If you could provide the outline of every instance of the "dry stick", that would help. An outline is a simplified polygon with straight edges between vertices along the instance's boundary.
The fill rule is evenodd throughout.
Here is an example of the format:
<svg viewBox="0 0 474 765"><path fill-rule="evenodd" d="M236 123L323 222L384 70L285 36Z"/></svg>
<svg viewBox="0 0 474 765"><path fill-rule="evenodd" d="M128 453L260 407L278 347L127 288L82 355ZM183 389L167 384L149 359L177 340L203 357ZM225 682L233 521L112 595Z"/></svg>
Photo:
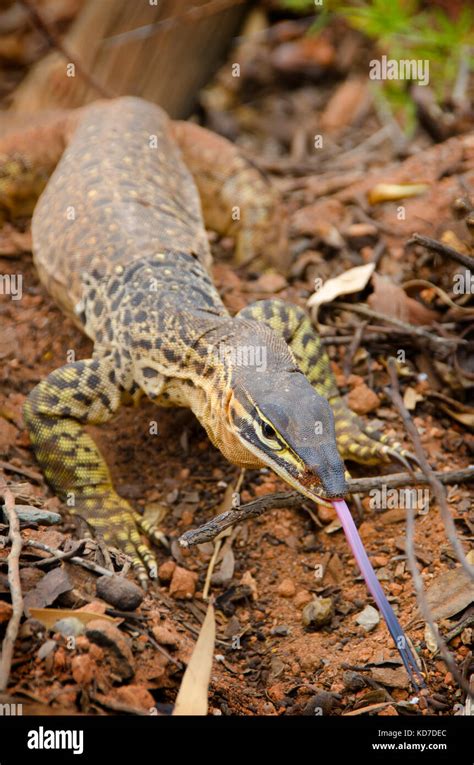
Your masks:
<svg viewBox="0 0 474 765"><path fill-rule="evenodd" d="M424 341L434 352L445 356L458 345L466 344L467 341L457 338L445 338L439 337L424 329L410 324L398 319L372 310L361 304L354 304L337 301L327 305L340 309L348 310L373 319L391 324L403 330L407 333Z"/></svg>
<svg viewBox="0 0 474 765"><path fill-rule="evenodd" d="M32 470L26 468L22 468L6 461L0 460L0 469L4 469L3 470L17 473L18 475L22 475L36 481L41 483L44 480L42 474Z"/></svg>
<svg viewBox="0 0 474 765"><path fill-rule="evenodd" d="M0 692L5 690L7 686L12 663L14 646L17 636L23 609L23 600L19 570L19 559L22 547L19 519L14 508L14 497L7 488L4 492L4 509L9 521L9 537L12 543L11 549L8 558L8 580L13 606L13 613L8 625L5 637L2 646L2 652L0 660Z"/></svg>
<svg viewBox="0 0 474 765"><path fill-rule="evenodd" d="M79 74L89 86L93 88L100 95L105 98L113 98L117 95L108 90L91 75L82 65L75 55L74 55L66 48L61 40L46 22L33 3L29 0L19 0L30 16L33 24L42 34L50 46L60 52L67 62L72 63Z"/></svg>
<svg viewBox="0 0 474 765"><path fill-rule="evenodd" d="M451 258L457 261L468 268L474 270L474 258L462 253L447 245L432 238L414 233L411 238L406 244L409 245L416 243L422 245L431 250Z"/></svg>
<svg viewBox="0 0 474 765"><path fill-rule="evenodd" d="M401 397L399 390L395 359L391 356L388 360L388 367L392 389L385 389L399 413L406 429L411 439L421 468L426 476L438 503L447 536L460 562L470 578L474 580L474 567L469 565L456 533L455 525L446 502L446 498L444 489L427 460L425 454L418 431Z"/></svg>
<svg viewBox="0 0 474 765"><path fill-rule="evenodd" d="M298 507L308 501L297 492L292 491L266 495L239 507L222 513L196 529L185 532L179 539L181 546L188 547L212 540L220 533L228 527L253 517L257 517L269 510L282 507L287 508ZM403 472L383 476L347 480L350 493L367 493L374 489L380 489L388 484L392 487L403 485L413 485L430 483L427 476L420 472L413 473ZM474 480L474 468L465 469L435 473L436 478L446 484L454 484Z"/></svg>
<svg viewBox="0 0 474 765"><path fill-rule="evenodd" d="M69 558L69 552L65 553L46 544L33 540L28 540L25 544L25 546L41 549L52 554L55 558L59 560L65 557L68 558L69 562L79 565L97 574L101 575L112 576L113 572L94 563L75 556ZM46 562L52 562L51 558Z"/></svg>
<svg viewBox="0 0 474 765"><path fill-rule="evenodd" d="M86 539L82 539L77 542L72 549L66 552L60 551L58 550L55 554L48 558L44 558L38 561L27 564L31 567L35 567L40 568L48 565L51 563L58 561L63 561L71 559L81 552L83 547L88 540ZM29 541L25 542L25 546L38 546L36 545L30 545Z"/></svg>
<svg viewBox="0 0 474 765"><path fill-rule="evenodd" d="M455 534L454 524L447 507L443 487L436 477L425 456L418 432L403 402L399 390L395 359L391 356L388 360L388 369L390 375L392 390L386 389L399 413L411 438L416 455L424 472L425 472L439 505L447 534L450 541L457 553L459 548L461 552L459 557L471 577L474 570L466 561L464 554ZM434 621L424 593L424 584L418 569L414 547L414 511L410 501L407 506L406 547L407 559L414 583L419 608L435 639L439 650L448 667L459 686L470 696L471 692L469 685L462 676L453 657L444 642ZM453 544L451 532L453 530L455 539ZM450 517L451 525L447 520L446 515Z"/></svg>

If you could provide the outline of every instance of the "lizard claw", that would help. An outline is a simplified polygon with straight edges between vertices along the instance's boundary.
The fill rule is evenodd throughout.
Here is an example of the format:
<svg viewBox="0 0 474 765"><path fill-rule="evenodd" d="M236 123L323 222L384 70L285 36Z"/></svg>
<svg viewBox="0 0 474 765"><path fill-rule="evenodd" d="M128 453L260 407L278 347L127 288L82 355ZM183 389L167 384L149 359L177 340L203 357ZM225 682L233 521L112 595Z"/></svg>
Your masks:
<svg viewBox="0 0 474 765"><path fill-rule="evenodd" d="M147 589L150 579L157 579L158 563L155 555L148 545L143 542L140 532L142 528L142 518L126 501L117 496L108 500L106 504L107 513L94 518L89 515L88 522L97 532L101 533L106 543L118 548L130 557L132 566L143 589Z"/></svg>

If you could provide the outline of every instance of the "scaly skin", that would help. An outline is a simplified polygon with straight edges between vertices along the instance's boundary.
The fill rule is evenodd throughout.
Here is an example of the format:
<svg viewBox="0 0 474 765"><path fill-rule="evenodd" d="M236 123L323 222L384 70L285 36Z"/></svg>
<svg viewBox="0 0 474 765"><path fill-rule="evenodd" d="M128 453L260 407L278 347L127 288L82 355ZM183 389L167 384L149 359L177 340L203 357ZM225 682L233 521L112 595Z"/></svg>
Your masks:
<svg viewBox="0 0 474 765"><path fill-rule="evenodd" d="M143 584L157 572L154 552L141 540L140 531L156 542L161 534L114 491L106 463L83 426L107 422L122 404L145 395L161 406L185 406L191 408L208 432L210 439L230 461L243 466L273 465L276 470L299 460L298 447L303 451L314 436L302 426L298 432L301 444L285 440L277 446L283 456L267 461L260 445L251 446L256 430L256 407L273 395L256 372L238 369L220 349L260 345L268 351L267 365L275 386L294 380L304 399L311 387L324 398L312 394L310 405L326 430L314 462L318 470L305 477L306 485L320 484L328 496L339 496L346 491L328 400L334 412L337 444L342 456L368 463L387 458L388 447L368 435L357 417L346 408L339 396L323 346L303 310L276 300L261 301L230 317L208 275L211 258L200 204L210 227L235 236L240 260L278 253L285 249L284 226L272 188L229 142L189 123L172 123L160 108L130 96L52 115L41 125L0 140L0 206L9 216L26 208L52 175L36 206L32 225L34 260L42 282L58 303L94 341L93 358L59 368L36 386L25 403L24 416L36 457L54 492L108 542L126 550Z"/></svg>

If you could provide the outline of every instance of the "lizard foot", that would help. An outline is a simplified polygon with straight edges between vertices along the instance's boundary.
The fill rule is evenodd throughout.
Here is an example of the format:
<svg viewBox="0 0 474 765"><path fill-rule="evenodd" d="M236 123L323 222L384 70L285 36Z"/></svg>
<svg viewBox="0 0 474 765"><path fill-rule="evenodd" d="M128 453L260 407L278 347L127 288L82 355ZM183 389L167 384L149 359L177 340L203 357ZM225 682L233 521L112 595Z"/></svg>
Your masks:
<svg viewBox="0 0 474 765"><path fill-rule="evenodd" d="M131 558L132 566L142 587L146 590L150 579L157 579L158 562L155 555L148 545L142 540L141 531L152 541L160 540L158 534L154 529L143 529L143 520L139 513L132 508L126 500L115 494L105 499L101 498L100 512L94 512L93 505L97 506L92 498L87 498L85 508L76 508L75 513L81 515L83 511L88 523L96 533L101 535L107 544L118 548Z"/></svg>
<svg viewBox="0 0 474 765"><path fill-rule="evenodd" d="M383 434L375 428L365 424L355 415L346 411L343 419L336 418L336 433L339 450L343 460L352 460L362 464L370 465L382 462L388 462L392 459L399 461L409 472L413 473L413 464L418 466L418 461L415 455L407 450L398 442Z"/></svg>

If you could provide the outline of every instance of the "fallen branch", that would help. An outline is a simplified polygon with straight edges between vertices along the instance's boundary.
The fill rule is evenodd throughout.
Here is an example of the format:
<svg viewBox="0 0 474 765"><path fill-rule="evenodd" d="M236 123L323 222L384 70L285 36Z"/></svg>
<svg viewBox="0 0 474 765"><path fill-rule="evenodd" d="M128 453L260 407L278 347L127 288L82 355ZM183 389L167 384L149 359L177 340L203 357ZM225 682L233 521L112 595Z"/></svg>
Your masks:
<svg viewBox="0 0 474 765"><path fill-rule="evenodd" d="M427 330L417 326L412 325L394 317L389 316L373 310L364 305L337 301L327 305L332 305L334 308L351 311L367 317L391 324L401 329L406 333L413 336L427 344L430 349L440 357L444 357L448 355L459 345L463 345L468 342L460 338L452 338L438 337Z"/></svg>
<svg viewBox="0 0 474 765"><path fill-rule="evenodd" d="M269 494L216 516L206 523L196 529L187 531L180 537L179 542L182 547L189 547L209 541L213 539L230 526L261 515L271 509L298 507L308 501L296 491ZM350 492L367 494L374 489L381 489L388 484L392 487L407 485L428 484L430 479L422 472L411 473L403 472L382 476L347 480ZM464 469L435 473L436 479L445 484L452 484L474 480L474 468Z"/></svg>
<svg viewBox="0 0 474 765"><path fill-rule="evenodd" d="M20 467L6 461L0 460L0 468L7 471L16 473L24 476L40 483L44 480L43 476L39 472L32 470L28 468Z"/></svg>
<svg viewBox="0 0 474 765"><path fill-rule="evenodd" d="M73 563L100 575L112 576L113 572L90 561L85 560L76 556L70 557L69 552L64 552L36 540L29 540L24 544L26 546L40 549L50 553L54 556L54 559L60 560L66 558L72 563ZM51 562L53 558L49 558L43 562L47 563Z"/></svg>
<svg viewBox="0 0 474 765"><path fill-rule="evenodd" d="M433 251L451 258L455 260L471 270L474 270L474 258L462 253L447 245L432 238L414 233L406 245L419 244Z"/></svg>
<svg viewBox="0 0 474 765"><path fill-rule="evenodd" d="M470 576L474 576L474 567L469 566L456 534L453 520L449 512L443 487L428 462L422 445L418 431L408 411L405 406L399 390L395 359L392 357L388 359L388 366L391 382L391 388L386 390L402 419L406 429L411 438L420 466L425 474L438 502L443 521L448 538L457 554L459 559ZM469 685L461 674L453 657L440 634L425 597L423 580L418 569L414 546L414 526L415 514L411 503L407 503L406 548L407 559L414 582L418 605L423 618L428 625L436 641L439 650L446 664L459 686L470 696L471 692Z"/></svg>
<svg viewBox="0 0 474 765"><path fill-rule="evenodd" d="M2 646L2 652L0 660L0 692L6 689L9 678L13 656L13 652L23 611L23 599L21 587L19 568L19 561L22 545L19 520L14 508L14 497L7 488L4 492L4 510L9 520L9 537L12 544L8 559L8 582L12 599L13 613L7 627L6 634Z"/></svg>

